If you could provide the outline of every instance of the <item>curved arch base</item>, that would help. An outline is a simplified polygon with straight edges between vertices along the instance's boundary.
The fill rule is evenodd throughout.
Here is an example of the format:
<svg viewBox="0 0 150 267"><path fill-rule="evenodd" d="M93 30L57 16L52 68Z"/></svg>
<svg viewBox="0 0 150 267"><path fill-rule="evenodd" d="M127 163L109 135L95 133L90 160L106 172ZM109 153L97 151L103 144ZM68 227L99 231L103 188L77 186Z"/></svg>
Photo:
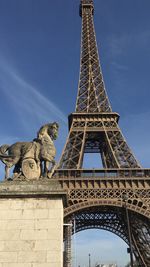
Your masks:
<svg viewBox="0 0 150 267"><path fill-rule="evenodd" d="M105 205L94 205L96 206L84 207L80 208L74 207L74 212L72 206L72 212L66 212L65 221L70 223L72 220L72 233L77 232L88 229L101 229L109 231L117 235L125 241L129 246L129 241L127 221L126 212L125 207L120 207ZM131 229L132 247L135 257L140 267L150 267L150 223L149 219L138 213L132 210L128 210L129 214L130 225ZM66 242L71 238L71 231L70 236L66 234L64 238L65 238ZM63 265L66 267L70 267L71 263L68 260L68 264ZM67 250L66 253L67 256ZM75 225L74 223L75 220Z"/></svg>

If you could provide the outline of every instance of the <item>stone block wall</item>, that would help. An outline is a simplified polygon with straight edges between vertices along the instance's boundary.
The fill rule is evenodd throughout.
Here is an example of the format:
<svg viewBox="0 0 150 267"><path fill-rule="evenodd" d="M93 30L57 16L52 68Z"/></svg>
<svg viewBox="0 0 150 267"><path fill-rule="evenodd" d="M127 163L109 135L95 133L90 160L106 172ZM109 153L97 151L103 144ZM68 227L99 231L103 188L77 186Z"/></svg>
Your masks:
<svg viewBox="0 0 150 267"><path fill-rule="evenodd" d="M58 197L59 198L1 198L0 201L0 267L62 267L63 241L63 206L62 199Z"/></svg>

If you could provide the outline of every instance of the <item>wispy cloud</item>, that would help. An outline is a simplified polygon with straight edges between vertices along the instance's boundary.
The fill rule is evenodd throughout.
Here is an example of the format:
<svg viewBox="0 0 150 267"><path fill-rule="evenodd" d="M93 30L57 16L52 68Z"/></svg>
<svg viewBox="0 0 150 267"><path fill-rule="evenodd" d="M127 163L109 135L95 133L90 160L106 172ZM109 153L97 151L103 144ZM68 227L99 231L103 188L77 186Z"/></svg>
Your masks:
<svg viewBox="0 0 150 267"><path fill-rule="evenodd" d="M130 68L122 64L120 64L114 61L112 61L111 64L117 71L121 71L119 70L124 71L128 71L129 69Z"/></svg>
<svg viewBox="0 0 150 267"><path fill-rule="evenodd" d="M145 31L146 32L141 31L134 33L124 33L121 35L113 35L108 39L110 39L108 43L109 45L110 55L111 53L112 58L114 58L118 57L124 53L125 53L126 49L131 45L136 44L136 46L144 47L145 46L149 45L150 37L150 32L149 30Z"/></svg>
<svg viewBox="0 0 150 267"><path fill-rule="evenodd" d="M60 132L58 140L56 140L56 145L58 153L56 159L59 157L63 146L66 135L67 129L67 119L65 115L54 102L46 98L42 92L42 88L35 88L29 81L25 80L15 67L10 64L0 54L0 89L6 97L9 104L8 110L8 114L3 114L6 116L6 120L10 121L11 115L9 115L9 108L11 107L16 117L16 120L17 128L15 124L11 125L10 129L7 133L3 128L3 134L0 134L0 145L7 143L8 144L12 144L18 141L26 141L21 138L26 138L26 140L31 140L35 137L39 127L45 123L56 121L60 124ZM0 164L0 177L4 173L3 164ZM24 134L24 137L20 136L18 126Z"/></svg>
<svg viewBox="0 0 150 267"><path fill-rule="evenodd" d="M3 60L2 65L0 65L0 70L1 74L0 83L1 90L6 94L8 99L10 99L10 105L13 105L14 109L20 114L20 117L25 117L29 119L27 120L21 119L20 121L25 128L29 127L29 123L33 124L52 121L55 119L61 121L62 124L66 124L66 117L64 113L59 109L55 103L45 97L41 92L41 88L40 91L28 82L24 80L22 76L12 67L7 62Z"/></svg>
<svg viewBox="0 0 150 267"><path fill-rule="evenodd" d="M122 82L123 84L124 79L121 75L127 74L127 71L129 74L130 68L130 64L127 64L126 59L126 58L130 59L130 55L131 55L131 59L132 61L132 56L135 50L138 57L140 51L146 50L147 48L149 52L150 36L150 30L140 31L140 30L136 32L133 32L123 33L119 35L115 34L112 34L108 39L108 54L110 59L110 63L112 67L113 74L115 78L116 86L121 86ZM124 64L122 60L124 57ZM120 79L119 77L120 74Z"/></svg>
<svg viewBox="0 0 150 267"><path fill-rule="evenodd" d="M61 127L66 127L67 123L67 119L65 114L61 111L57 105L49 99L46 98L42 92L42 88L35 88L30 82L25 80L15 67L10 64L0 55L0 88L6 96L9 102L9 105L13 107L14 111L19 117L19 122L22 127L24 127L25 131L30 128L35 128L41 124L54 121L58 121L61 125Z"/></svg>

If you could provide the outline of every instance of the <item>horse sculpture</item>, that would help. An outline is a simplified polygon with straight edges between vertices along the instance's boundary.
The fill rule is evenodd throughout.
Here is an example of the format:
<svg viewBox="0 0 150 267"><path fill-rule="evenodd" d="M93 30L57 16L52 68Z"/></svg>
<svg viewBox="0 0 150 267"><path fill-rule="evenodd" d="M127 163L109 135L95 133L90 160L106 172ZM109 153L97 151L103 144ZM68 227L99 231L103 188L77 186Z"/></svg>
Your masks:
<svg viewBox="0 0 150 267"><path fill-rule="evenodd" d="M13 179L17 179L19 176L23 175L27 179L38 179L42 176L50 177L49 173L52 173L55 165L55 161L54 159L56 154L56 150L53 141L57 138L59 125L55 122L53 123L49 123L42 126L39 130L37 134L37 138L30 142L18 142L10 146L8 145L2 145L0 148L0 159L5 165L5 179L9 179L9 172L11 167L15 165L13 172ZM51 170L49 170L50 164L52 165Z"/></svg>

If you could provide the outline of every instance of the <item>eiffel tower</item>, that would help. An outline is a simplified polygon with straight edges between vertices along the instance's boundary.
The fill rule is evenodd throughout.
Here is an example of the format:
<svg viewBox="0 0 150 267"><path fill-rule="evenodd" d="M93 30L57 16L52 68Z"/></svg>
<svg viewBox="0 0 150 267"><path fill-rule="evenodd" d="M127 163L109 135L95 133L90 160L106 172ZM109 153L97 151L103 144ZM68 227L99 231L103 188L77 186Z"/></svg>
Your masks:
<svg viewBox="0 0 150 267"><path fill-rule="evenodd" d="M82 35L79 84L75 112L69 115L69 134L58 165L53 177L59 181L63 189L67 190L68 200L67 206L64 211L64 217L66 224L64 235L65 246L64 259L64 267L71 267L71 234L87 229L104 229L113 232L125 241L129 246L131 261L133 261L133 253L140 267L150 267L150 169L143 169L136 159L128 145L118 125L119 117L117 113L113 112L106 92L99 59L93 19L94 11L94 5L93 0L81 0L80 4L79 13L82 19ZM99 153L102 162L103 168L95 169L83 169L83 162L85 153Z"/></svg>

